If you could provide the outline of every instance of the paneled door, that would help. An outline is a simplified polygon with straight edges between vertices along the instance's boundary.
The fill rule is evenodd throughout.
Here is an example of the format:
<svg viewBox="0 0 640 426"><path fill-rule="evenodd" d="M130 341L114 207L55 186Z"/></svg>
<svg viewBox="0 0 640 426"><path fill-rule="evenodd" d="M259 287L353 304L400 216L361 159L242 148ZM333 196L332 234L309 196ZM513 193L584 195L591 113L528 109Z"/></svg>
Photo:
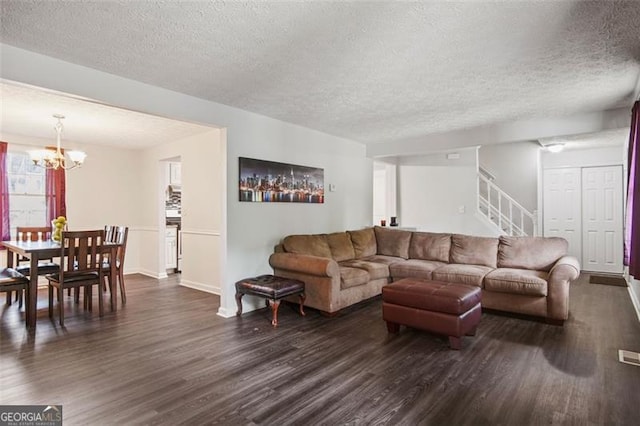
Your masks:
<svg viewBox="0 0 640 426"><path fill-rule="evenodd" d="M543 175L543 236L557 236L565 238L569 243L568 253L580 260L582 256L582 232L581 223L582 215L581 210L582 206L581 172L581 168L560 168L556 169L545 169Z"/></svg>
<svg viewBox="0 0 640 426"><path fill-rule="evenodd" d="M622 177L623 172L621 166L609 166L607 167L586 167L582 169L582 195L583 203L582 210L583 248L582 269L589 271L611 273L623 273L623 214Z"/></svg>

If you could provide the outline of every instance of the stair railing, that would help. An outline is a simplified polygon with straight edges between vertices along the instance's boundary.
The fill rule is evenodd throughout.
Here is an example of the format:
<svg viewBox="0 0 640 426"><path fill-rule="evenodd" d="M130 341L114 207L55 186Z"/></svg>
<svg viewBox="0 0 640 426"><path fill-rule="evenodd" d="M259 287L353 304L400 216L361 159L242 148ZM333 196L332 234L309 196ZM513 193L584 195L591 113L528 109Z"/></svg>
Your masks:
<svg viewBox="0 0 640 426"><path fill-rule="evenodd" d="M525 236L530 234L526 231L530 229L531 235L538 235L537 219L535 214L530 212L495 184L482 174L478 173L477 198L478 202L477 209L479 213L485 216L498 227L500 231L513 236Z"/></svg>

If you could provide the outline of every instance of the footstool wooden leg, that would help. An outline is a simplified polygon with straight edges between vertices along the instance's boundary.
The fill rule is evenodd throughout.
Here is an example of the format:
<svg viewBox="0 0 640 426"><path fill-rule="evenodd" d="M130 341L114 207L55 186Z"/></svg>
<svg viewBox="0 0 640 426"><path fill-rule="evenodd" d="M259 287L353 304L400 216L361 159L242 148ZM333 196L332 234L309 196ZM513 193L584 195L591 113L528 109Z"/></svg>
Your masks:
<svg viewBox="0 0 640 426"><path fill-rule="evenodd" d="M305 299L305 295L304 294L300 294L299 299L300 297L300 312L301 316L305 316L306 315L303 308L304 303Z"/></svg>
<svg viewBox="0 0 640 426"><path fill-rule="evenodd" d="M277 316L278 314L278 309L280 304L280 300L269 300L273 314L272 324L275 328L278 324Z"/></svg>
<svg viewBox="0 0 640 426"><path fill-rule="evenodd" d="M244 294L237 291L235 297L238 309L236 313L237 316L240 316L242 313L242 300L241 300Z"/></svg>
<svg viewBox="0 0 640 426"><path fill-rule="evenodd" d="M387 328L389 333L397 334L398 333L400 328L400 324L387 321L386 324L387 324Z"/></svg>
<svg viewBox="0 0 640 426"><path fill-rule="evenodd" d="M453 336L449 336L449 342L450 348L456 350L460 350L462 346L461 342L461 338Z"/></svg>

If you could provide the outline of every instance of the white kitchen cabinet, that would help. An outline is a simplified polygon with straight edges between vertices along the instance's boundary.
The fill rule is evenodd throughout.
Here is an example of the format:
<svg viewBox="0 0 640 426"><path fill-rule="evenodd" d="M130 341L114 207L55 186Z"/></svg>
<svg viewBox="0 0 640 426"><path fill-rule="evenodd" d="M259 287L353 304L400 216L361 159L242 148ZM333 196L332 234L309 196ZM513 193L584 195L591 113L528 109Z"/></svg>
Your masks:
<svg viewBox="0 0 640 426"><path fill-rule="evenodd" d="M166 245L166 269L177 269L177 251L178 235L177 226L168 226L166 229L166 239L165 237Z"/></svg>

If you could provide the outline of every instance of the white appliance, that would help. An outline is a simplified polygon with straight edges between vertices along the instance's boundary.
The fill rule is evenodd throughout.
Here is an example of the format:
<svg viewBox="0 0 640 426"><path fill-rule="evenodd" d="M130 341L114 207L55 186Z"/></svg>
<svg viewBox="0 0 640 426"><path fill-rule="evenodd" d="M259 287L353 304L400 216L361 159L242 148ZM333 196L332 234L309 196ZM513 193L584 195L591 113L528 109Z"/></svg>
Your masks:
<svg viewBox="0 0 640 426"><path fill-rule="evenodd" d="M176 272L181 272L182 256L182 232L179 226L178 230L177 239L177 263Z"/></svg>

